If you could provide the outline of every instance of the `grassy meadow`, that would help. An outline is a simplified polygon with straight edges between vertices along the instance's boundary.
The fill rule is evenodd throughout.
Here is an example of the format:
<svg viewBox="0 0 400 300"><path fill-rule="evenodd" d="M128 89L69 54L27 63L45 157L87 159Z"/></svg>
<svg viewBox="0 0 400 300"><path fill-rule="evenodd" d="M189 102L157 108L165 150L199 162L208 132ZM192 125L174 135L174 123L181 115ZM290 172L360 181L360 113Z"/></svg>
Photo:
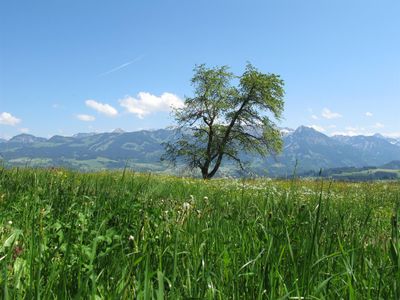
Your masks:
<svg viewBox="0 0 400 300"><path fill-rule="evenodd" d="M130 172L79 173L65 170L15 169L0 168L0 286L2 299L341 299L400 299L400 235L399 226L400 182L349 183L297 180L280 181L263 179L249 180L218 179L209 181Z"/></svg>

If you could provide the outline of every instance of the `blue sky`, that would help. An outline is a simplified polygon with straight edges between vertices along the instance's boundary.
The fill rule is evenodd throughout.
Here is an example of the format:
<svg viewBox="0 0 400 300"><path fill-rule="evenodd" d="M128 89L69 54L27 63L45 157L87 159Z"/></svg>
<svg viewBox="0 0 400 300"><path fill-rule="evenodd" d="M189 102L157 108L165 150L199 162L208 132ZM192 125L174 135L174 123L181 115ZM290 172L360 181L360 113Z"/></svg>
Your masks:
<svg viewBox="0 0 400 300"><path fill-rule="evenodd" d="M217 0L185 1L160 0L156 1L42 0L36 1L0 0L0 137L7 138L22 132L47 137L57 134L70 135L78 132L109 131L119 127L127 131L161 128L174 123L168 111L171 105L180 106L185 96L193 95L190 80L195 64L205 63L210 66L227 65L239 75L248 60L262 71L280 74L285 82L286 97L284 119L279 125L294 128L300 125L313 126L327 134L369 134L377 132L400 136L400 24L400 2L363 0L307 1L282 0L270 1L221 1Z"/></svg>

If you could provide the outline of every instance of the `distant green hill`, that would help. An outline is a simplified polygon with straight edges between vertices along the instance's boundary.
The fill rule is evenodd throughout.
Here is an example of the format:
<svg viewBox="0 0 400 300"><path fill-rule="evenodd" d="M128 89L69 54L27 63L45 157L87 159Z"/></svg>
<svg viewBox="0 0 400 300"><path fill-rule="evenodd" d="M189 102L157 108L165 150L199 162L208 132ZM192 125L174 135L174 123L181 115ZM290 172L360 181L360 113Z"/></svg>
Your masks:
<svg viewBox="0 0 400 300"><path fill-rule="evenodd" d="M400 160L396 161L392 161L388 163L383 165L382 168L386 169L399 170L400 170Z"/></svg>
<svg viewBox="0 0 400 300"><path fill-rule="evenodd" d="M400 179L400 170L393 170L383 169L377 168L379 169L373 169L356 172L336 174L332 176L333 179L344 180L355 181L359 181L382 180L395 180Z"/></svg>
<svg viewBox="0 0 400 300"><path fill-rule="evenodd" d="M400 161L393 161L378 167L364 167L360 168L352 167L334 168L323 170L319 172L313 171L305 172L299 176L306 177L323 177L335 179L339 180L356 181L383 180L395 180L400 179Z"/></svg>

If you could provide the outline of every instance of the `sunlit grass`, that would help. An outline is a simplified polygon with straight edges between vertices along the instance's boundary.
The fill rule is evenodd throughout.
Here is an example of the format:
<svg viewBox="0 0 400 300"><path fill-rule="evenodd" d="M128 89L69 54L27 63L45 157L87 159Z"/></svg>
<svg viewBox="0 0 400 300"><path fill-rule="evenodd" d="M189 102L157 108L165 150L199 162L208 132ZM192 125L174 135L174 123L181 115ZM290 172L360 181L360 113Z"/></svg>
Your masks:
<svg viewBox="0 0 400 300"><path fill-rule="evenodd" d="M0 238L1 288L2 298L84 299L93 298L118 299L189 299L280 299L400 299L399 220L400 182L391 182L354 184L316 181L234 180L219 179L211 181L127 172L107 172L92 174L83 174L64 170L0 169Z"/></svg>

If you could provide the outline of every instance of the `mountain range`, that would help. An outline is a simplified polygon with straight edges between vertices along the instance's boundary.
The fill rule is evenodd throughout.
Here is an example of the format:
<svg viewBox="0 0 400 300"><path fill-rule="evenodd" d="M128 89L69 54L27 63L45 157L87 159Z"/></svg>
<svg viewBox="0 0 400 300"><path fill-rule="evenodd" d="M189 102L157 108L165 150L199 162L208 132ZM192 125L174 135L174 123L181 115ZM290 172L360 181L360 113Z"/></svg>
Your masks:
<svg viewBox="0 0 400 300"><path fill-rule="evenodd" d="M80 133L70 137L56 135L48 139L26 134L20 134L8 140L0 140L0 157L6 165L17 166L67 167L86 171L123 168L127 166L138 171L168 172L175 173L184 171L183 167L176 170L165 162L161 162L160 158L164 150L162 143L171 140L174 135L174 130L164 129L127 132L118 129L113 132L103 133ZM381 166L390 162L400 160L400 139L389 138L378 134L371 136L334 136L330 137L309 127L301 126L295 130L287 128L282 129L284 145L283 151L279 156L263 158L249 154L243 154L242 159L247 162L247 170L253 174L275 176L288 176L294 172L303 173L323 169L349 167ZM221 170L220 175L237 175L238 171L234 165L227 162Z"/></svg>

